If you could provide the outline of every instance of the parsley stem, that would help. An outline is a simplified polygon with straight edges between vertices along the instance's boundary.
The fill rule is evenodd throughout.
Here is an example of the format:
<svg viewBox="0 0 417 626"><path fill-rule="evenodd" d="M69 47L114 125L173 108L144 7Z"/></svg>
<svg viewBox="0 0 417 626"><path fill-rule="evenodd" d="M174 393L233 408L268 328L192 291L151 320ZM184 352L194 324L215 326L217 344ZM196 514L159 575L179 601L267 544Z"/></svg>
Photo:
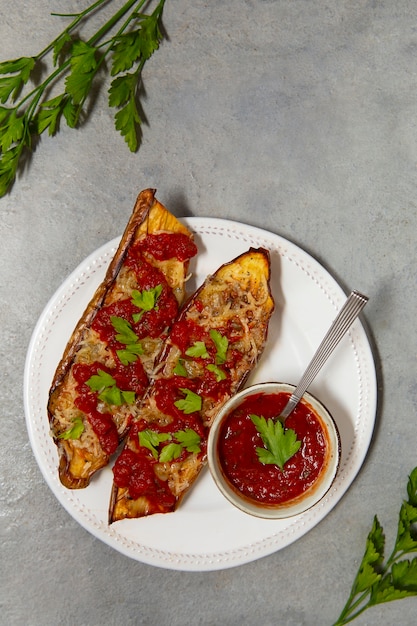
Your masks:
<svg viewBox="0 0 417 626"><path fill-rule="evenodd" d="M99 7L104 4L108 4L107 3L112 0L98 0L87 8L79 13L69 14L51 13L52 16L63 17L73 17L75 18L66 28L35 57L33 57L37 60L39 60L51 51L62 36L67 33L69 34L82 20Z"/></svg>
<svg viewBox="0 0 417 626"><path fill-rule="evenodd" d="M70 64L70 60L68 60L63 63L54 71L39 85L31 91L19 101L15 108L16 111L22 108L22 106L36 94L38 95L33 98L27 109L26 114L29 121L32 118L33 112L36 108L38 104L40 99L48 86L62 73L68 68Z"/></svg>
<svg viewBox="0 0 417 626"><path fill-rule="evenodd" d="M141 9L147 0L128 0L95 34L88 40L88 44L93 45L100 41L105 34L114 26L115 26L120 19L136 4L135 12ZM124 30L134 15L131 15L128 19L123 29Z"/></svg>
<svg viewBox="0 0 417 626"><path fill-rule="evenodd" d="M100 29L88 42L91 46L97 44L100 40L126 13L136 2L138 4L115 34L109 39L97 46L98 47L107 47L107 48L98 62L97 70L102 63L114 44L115 39L123 33L129 25L131 21L135 18L136 12L140 10L147 0L129 0L111 20Z"/></svg>
<svg viewBox="0 0 417 626"><path fill-rule="evenodd" d="M353 603L356 593L351 594L343 610L340 615L338 621L332 626L341 626L350 622L355 619L370 606L370 597L364 605L363 603L364 601L370 593L370 590L365 590ZM355 613L355 609L362 604L362 606Z"/></svg>

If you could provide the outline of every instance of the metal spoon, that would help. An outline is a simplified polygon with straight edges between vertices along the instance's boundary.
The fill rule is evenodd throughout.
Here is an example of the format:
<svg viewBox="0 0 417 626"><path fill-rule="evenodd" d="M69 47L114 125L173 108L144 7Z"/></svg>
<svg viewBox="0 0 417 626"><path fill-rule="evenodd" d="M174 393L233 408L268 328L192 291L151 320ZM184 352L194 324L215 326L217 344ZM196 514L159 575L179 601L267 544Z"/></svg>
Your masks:
<svg viewBox="0 0 417 626"><path fill-rule="evenodd" d="M317 374L326 361L368 301L368 297L356 291L352 291L342 308L333 322L313 357L299 383L293 392L278 419L283 423L294 409Z"/></svg>

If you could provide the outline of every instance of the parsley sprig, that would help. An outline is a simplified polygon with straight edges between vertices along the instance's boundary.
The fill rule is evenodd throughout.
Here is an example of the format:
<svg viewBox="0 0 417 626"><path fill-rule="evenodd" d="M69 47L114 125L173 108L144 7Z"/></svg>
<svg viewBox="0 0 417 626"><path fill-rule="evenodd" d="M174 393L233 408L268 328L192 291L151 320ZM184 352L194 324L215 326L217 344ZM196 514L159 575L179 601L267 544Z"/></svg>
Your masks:
<svg viewBox="0 0 417 626"><path fill-rule="evenodd" d="M180 457L184 449L191 453L199 453L201 439L197 432L189 427L185 429L177 431L174 433L162 433L149 429L139 432L139 441L140 445L150 450L154 458L162 462L168 462L176 459ZM160 444L170 441L160 449Z"/></svg>
<svg viewBox="0 0 417 626"><path fill-rule="evenodd" d="M148 290L133 290L131 300L133 304L141 310L138 312L133 314L132 316L135 323L139 322L142 317L144 313L158 308L157 303L158 299L162 292L163 288L162 284L158 284L157 286Z"/></svg>
<svg viewBox="0 0 417 626"><path fill-rule="evenodd" d="M208 359L210 355L209 354L206 347L205 343L202 341L195 341L193 345L188 348L185 353L187 356L203 358L204 359Z"/></svg>
<svg viewBox="0 0 417 626"><path fill-rule="evenodd" d="M94 87L99 87L103 74L109 72L111 79L108 102L110 107L115 109L115 126L125 140L130 150L134 153L140 146L142 118L138 101L143 67L146 62L158 48L162 40L161 21L165 0L160 0L151 14L142 13L142 9L150 4L153 0L127 0L95 33L85 40L80 37L79 31L86 21L96 16L100 8L108 4L108 0L97 0L79 13L53 15L71 20L64 30L37 55L0 62L0 197L5 195L14 182L20 162L30 153L36 140L47 130L51 137L58 132L62 119L71 128L77 127L88 115L88 99ZM50 56L53 68L44 80L38 80L48 57ZM64 79L64 90L56 95L52 95L51 91L59 81Z"/></svg>
<svg viewBox="0 0 417 626"><path fill-rule="evenodd" d="M382 527L379 522L377 516L374 517L372 528L367 538L365 551L360 566L353 583L350 595L346 604L334 626L342 626L352 621L367 609L375 605L403 598L417 595L417 556L410 560L405 557L417 551L417 466L410 474L407 485L408 500L404 500L400 509L397 532L394 548L388 559L384 563L385 538Z"/></svg>
<svg viewBox="0 0 417 626"><path fill-rule="evenodd" d="M226 335L222 335L219 331L215 329L211 329L209 334L216 348L216 354L215 358L217 364L224 364L226 361L228 347L229 343Z"/></svg>
<svg viewBox="0 0 417 626"><path fill-rule="evenodd" d="M191 390L184 388L179 389L185 396L185 397L174 402L174 405L185 414L190 414L197 411L200 411L202 407L202 398L197 394Z"/></svg>
<svg viewBox="0 0 417 626"><path fill-rule="evenodd" d="M214 374L216 378L216 381L219 382L226 379L227 378L226 374L221 368L214 364L207 364L206 369Z"/></svg>
<svg viewBox="0 0 417 626"><path fill-rule="evenodd" d="M131 325L126 319L116 316L111 316L110 319L113 327L116 331L115 339L120 343L125 344L125 348L116 350L117 355L122 364L126 366L130 363L132 363L136 361L139 355L145 354L142 345L139 341L138 338Z"/></svg>
<svg viewBox="0 0 417 626"><path fill-rule="evenodd" d="M260 462L264 464L275 464L283 471L285 463L300 449L301 441L297 439L297 435L293 429L285 428L280 420L275 420L271 418L267 420L262 416L252 415L250 417L257 430L260 435L265 447L257 447L256 451Z"/></svg>
<svg viewBox="0 0 417 626"><path fill-rule="evenodd" d="M126 391L122 390L117 386L116 381L111 375L103 370L98 369L97 374L91 376L86 382L92 391L98 392L98 398L104 402L110 405L120 406L126 403L131 405L135 400L135 391Z"/></svg>

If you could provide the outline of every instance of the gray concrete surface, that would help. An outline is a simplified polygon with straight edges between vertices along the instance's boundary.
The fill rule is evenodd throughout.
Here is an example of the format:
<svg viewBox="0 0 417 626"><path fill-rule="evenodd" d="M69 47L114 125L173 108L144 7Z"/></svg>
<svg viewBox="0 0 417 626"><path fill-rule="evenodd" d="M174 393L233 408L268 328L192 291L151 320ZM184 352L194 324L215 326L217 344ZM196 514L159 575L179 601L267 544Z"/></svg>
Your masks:
<svg viewBox="0 0 417 626"><path fill-rule="evenodd" d="M417 463L416 307L417 43L417 4L411 1L345 0L227 0L167 0L163 23L169 36L150 63L144 77L146 97L143 103L148 122L143 129L143 144L138 154L130 154L114 128L104 91L99 95L90 118L81 130L62 129L56 138L43 137L30 164L9 195L0 200L1 256L1 417L0 421L1 547L0 624L22 626L187 625L218 626L320 626L333 624L346 600L375 514L386 532L389 553L408 474ZM178 215L225 217L268 229L300 245L327 267L345 288L358 287L371 297L366 310L379 376L379 409L374 439L363 468L345 497L320 524L293 545L257 561L227 570L202 573L168 571L131 560L91 536L62 508L44 481L32 453L25 424L22 395L23 368L29 340L42 309L63 280L92 251L122 232L139 189L156 186L159 198ZM2 2L0 6L0 59L35 54L58 33L65 20L49 15L63 4L47 0ZM417 600L413 598L372 608L354 623L370 625L415 624ZM87 2L67 2L64 10L77 10Z"/></svg>

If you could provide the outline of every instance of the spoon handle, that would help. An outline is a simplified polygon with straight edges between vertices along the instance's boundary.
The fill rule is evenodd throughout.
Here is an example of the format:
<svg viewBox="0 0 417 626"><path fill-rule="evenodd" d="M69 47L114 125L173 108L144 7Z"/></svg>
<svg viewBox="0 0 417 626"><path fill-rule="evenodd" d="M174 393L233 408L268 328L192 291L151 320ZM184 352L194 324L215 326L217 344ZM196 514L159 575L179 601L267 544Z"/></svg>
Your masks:
<svg viewBox="0 0 417 626"><path fill-rule="evenodd" d="M282 421L289 415L298 403L313 380L326 361L368 301L368 297L356 291L352 291L323 339L306 370L299 383L290 397L287 404L279 416Z"/></svg>

